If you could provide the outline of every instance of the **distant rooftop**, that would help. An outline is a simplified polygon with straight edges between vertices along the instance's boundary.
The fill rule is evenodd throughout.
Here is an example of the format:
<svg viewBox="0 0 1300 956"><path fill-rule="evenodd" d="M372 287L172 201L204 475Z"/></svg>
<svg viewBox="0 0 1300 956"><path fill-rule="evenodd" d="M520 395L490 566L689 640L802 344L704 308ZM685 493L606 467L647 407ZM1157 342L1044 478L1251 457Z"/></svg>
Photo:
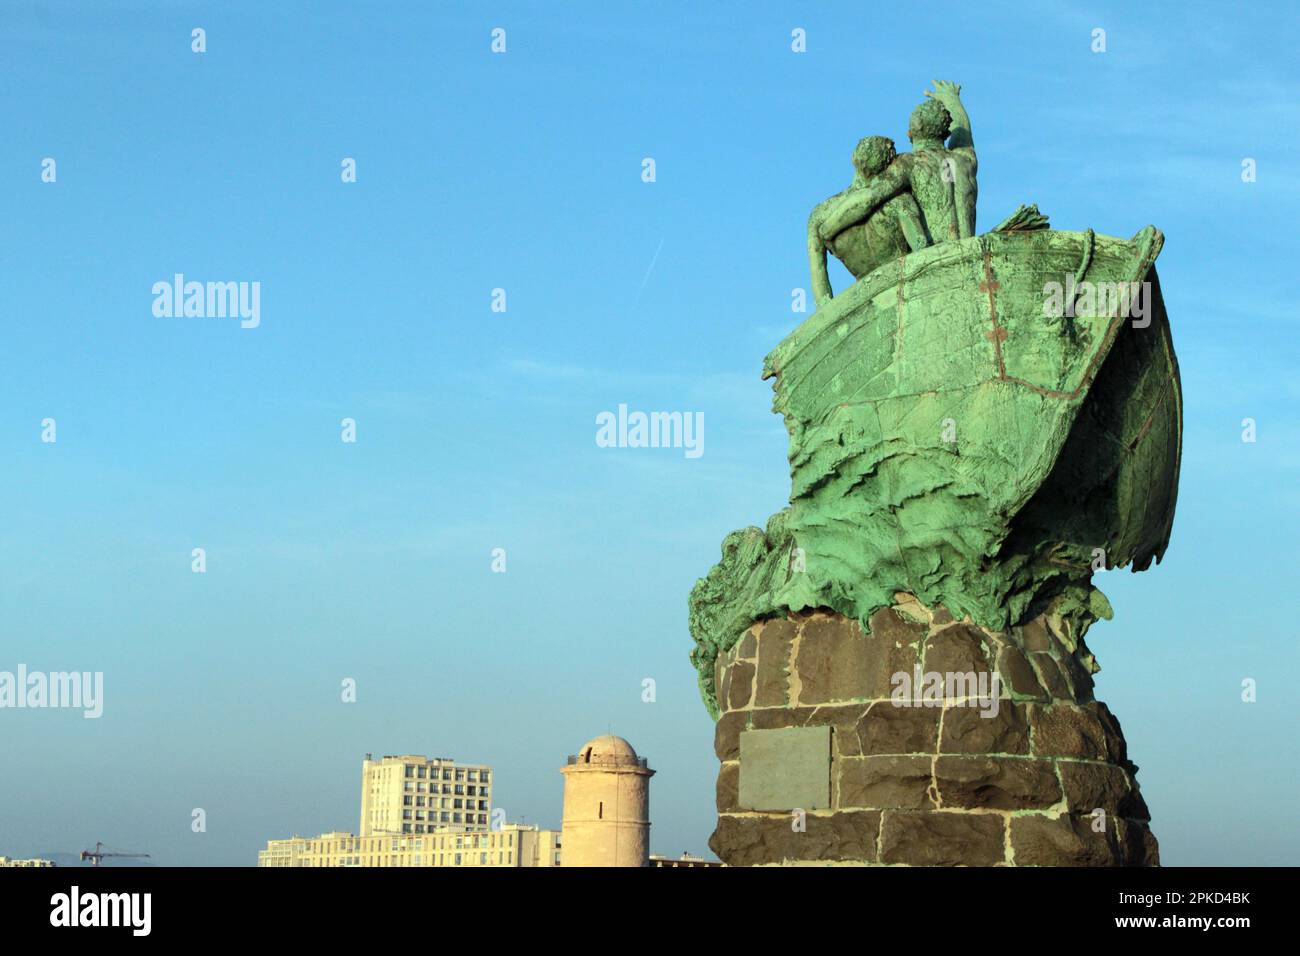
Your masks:
<svg viewBox="0 0 1300 956"><path fill-rule="evenodd" d="M443 763L469 767L484 767L488 765L477 763L469 763L448 757L431 757L415 754L385 755L377 759L371 754L366 754L365 760L372 762L383 762L390 761L426 763Z"/></svg>

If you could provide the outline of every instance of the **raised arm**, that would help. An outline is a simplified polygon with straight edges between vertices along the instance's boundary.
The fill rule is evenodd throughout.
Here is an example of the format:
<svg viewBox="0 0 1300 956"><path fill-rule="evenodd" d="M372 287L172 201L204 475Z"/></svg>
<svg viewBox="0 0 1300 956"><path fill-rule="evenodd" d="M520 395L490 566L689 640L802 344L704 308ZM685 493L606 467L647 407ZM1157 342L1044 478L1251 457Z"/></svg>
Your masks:
<svg viewBox="0 0 1300 956"><path fill-rule="evenodd" d="M820 308L833 297L828 273L826 245L818 231L821 221L824 205L818 205L810 215L807 232L807 245L811 277L812 292L816 308Z"/></svg>
<svg viewBox="0 0 1300 956"><path fill-rule="evenodd" d="M910 187L909 161L911 155L905 154L894 161L886 170L874 177L865 185L849 191L842 196L829 202L818 231L823 241L829 240L845 229L865 220L886 201Z"/></svg>
<svg viewBox="0 0 1300 956"><path fill-rule="evenodd" d="M948 111L952 120L947 148L951 150L968 149L973 152L973 135L969 117L960 99L960 86L950 81L934 80L934 91L926 91L925 95L938 99Z"/></svg>

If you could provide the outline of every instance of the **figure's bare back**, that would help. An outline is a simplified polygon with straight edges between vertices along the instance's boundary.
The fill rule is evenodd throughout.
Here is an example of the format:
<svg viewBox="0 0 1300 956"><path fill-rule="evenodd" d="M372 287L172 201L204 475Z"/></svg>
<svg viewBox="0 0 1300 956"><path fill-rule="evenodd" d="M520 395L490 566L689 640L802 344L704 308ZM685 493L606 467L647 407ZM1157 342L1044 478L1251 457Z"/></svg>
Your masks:
<svg viewBox="0 0 1300 956"><path fill-rule="evenodd" d="M920 207L931 237L936 241L961 239L974 235L976 190L975 165L973 157L965 152L942 149L915 152L911 154L910 177L912 191Z"/></svg>

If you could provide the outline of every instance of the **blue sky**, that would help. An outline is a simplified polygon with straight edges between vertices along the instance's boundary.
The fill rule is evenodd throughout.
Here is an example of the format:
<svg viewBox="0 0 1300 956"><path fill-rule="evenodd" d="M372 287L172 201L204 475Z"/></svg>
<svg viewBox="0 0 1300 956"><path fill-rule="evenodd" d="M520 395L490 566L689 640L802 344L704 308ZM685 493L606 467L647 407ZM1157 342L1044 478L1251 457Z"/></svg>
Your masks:
<svg viewBox="0 0 1300 956"><path fill-rule="evenodd" d="M0 854L75 852L100 840L174 864L251 865L267 838L357 826L360 762L365 752L442 754L497 767L496 801L511 818L558 826L564 755L612 729L651 760L654 852L703 851L714 821L712 730L687 659L686 597L730 530L765 521L787 497L786 436L759 375L764 354L796 324L790 290L808 285L803 230L809 208L848 183L850 150L863 134L905 136L906 118L933 77L961 82L980 157L979 227L989 229L1022 202L1037 202L1056 226L1128 237L1150 222L1167 234L1159 270L1182 370L1186 421L1182 486L1166 561L1142 576L1112 571L1098 580L1117 613L1088 636L1102 667L1096 690L1122 721L1167 864L1295 864L1300 844L1287 797L1298 789L1296 544L1300 506L1295 256L1300 179L1293 137L1300 117L1295 13L1286 5L960 4L866 12L861 4L6 3L1 8L0 150L0 670L104 670L105 716L93 721L69 711L0 711ZM261 323L153 316L151 286L179 271L194 279L261 282ZM597 448L594 416L617 407L704 412L705 451ZM340 680L358 681L358 703L340 703ZM207 549L207 574L190 573L193 547ZM1258 703L1240 702L1242 679L1258 680ZM357 443L340 442L341 418L357 420ZM507 53L489 52L492 28L506 29ZM207 30L207 53L191 53L191 28ZM343 158L356 158L358 182L339 181ZM190 832L191 809L207 811L207 833ZM39 441L44 418L57 420L57 444ZM792 29L807 30L807 53L790 51ZM42 158L57 160L57 182L41 182ZM507 574L490 572L496 547L507 549ZM506 289L507 312L490 310L492 289ZM1240 440L1245 417L1257 420L1258 441ZM1256 160L1257 182L1242 183L1242 159ZM1093 29L1106 29L1106 53L1091 52ZM655 158L657 181L641 181L643 158ZM656 680L657 701L642 703L643 679Z"/></svg>

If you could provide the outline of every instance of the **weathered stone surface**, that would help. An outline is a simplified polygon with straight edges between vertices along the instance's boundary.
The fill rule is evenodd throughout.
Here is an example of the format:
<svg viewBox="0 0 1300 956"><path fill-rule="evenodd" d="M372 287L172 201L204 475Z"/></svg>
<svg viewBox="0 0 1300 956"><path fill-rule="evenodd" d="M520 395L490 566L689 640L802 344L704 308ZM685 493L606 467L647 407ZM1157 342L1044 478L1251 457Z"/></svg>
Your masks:
<svg viewBox="0 0 1300 956"><path fill-rule="evenodd" d="M884 815L880 840L880 862L887 864L903 864L917 866L990 866L1003 862L1005 855L1005 817L1000 814L985 814L887 810Z"/></svg>
<svg viewBox="0 0 1300 956"><path fill-rule="evenodd" d="M1092 676L1083 666L1074 654L1064 653L1058 661L1058 665L1072 688L1074 701L1084 703L1092 701L1094 684Z"/></svg>
<svg viewBox="0 0 1300 956"><path fill-rule="evenodd" d="M753 684L756 669L754 665L746 661L737 661L728 668L729 676L729 683L727 700L729 710L738 710L749 706L752 698Z"/></svg>
<svg viewBox="0 0 1300 956"><path fill-rule="evenodd" d="M835 726L832 730L832 744L834 757L858 756L862 755L861 743L856 726Z"/></svg>
<svg viewBox="0 0 1300 956"><path fill-rule="evenodd" d="M1110 757L1116 763L1123 765L1128 764L1127 745L1118 720L1104 703L1097 701L1093 701L1086 704L1087 709L1095 715L1105 729L1107 734ZM1136 773L1137 767L1129 765L1129 769L1132 774Z"/></svg>
<svg viewBox="0 0 1300 956"><path fill-rule="evenodd" d="M1039 756L1060 756L1090 759L1107 759L1114 748L1110 744L1105 726L1092 711L1068 703L1056 703L1048 706L1033 704L1029 706L1033 753Z"/></svg>
<svg viewBox="0 0 1300 956"><path fill-rule="evenodd" d="M1149 814L1134 781L1119 725L1103 703L1047 698L1034 667L1057 665L1051 652L1021 652L1024 629L994 634L964 623L941 626L928 636L921 620L930 612L918 603L909 616L875 614L869 635L854 622L819 610L767 621L759 629L752 662L723 654L725 684L718 685L728 707L717 726L714 745L722 762L715 793L721 820L714 841L721 857L734 864L786 862L849 862L927 865L1157 865L1158 847L1146 824ZM1033 699L998 698L996 713L983 701L937 707L900 705L891 698L888 677L904 661L910 667L924 650L926 671L947 674L984 673L996 661L1005 692L1037 692ZM741 733L820 733L815 770L776 747L765 760L742 759ZM807 810L807 834L791 831L789 810ZM1090 813L1100 806L1110 833L1094 834ZM1007 859L1006 841L1014 826L1020 854ZM1058 692L1074 693L1058 672L1048 671ZM877 858L876 829L884 819L883 855ZM761 795L757 801L745 792L746 772ZM1046 627L1042 643L1057 640ZM767 674L773 689L761 690ZM813 633L806 645L802 629Z"/></svg>
<svg viewBox="0 0 1300 956"><path fill-rule="evenodd" d="M1013 694L1022 698L1045 699L1048 695L1039 682L1033 669L1022 651L1016 647L1009 646L1002 648L999 655L997 669L1002 680Z"/></svg>
<svg viewBox="0 0 1300 956"><path fill-rule="evenodd" d="M1010 833L1015 866L1112 866L1120 864L1121 858L1109 822L1104 832L1095 832L1090 818L1069 814L1063 814L1057 818L1036 815L1011 818Z"/></svg>
<svg viewBox="0 0 1300 956"><path fill-rule="evenodd" d="M890 701L878 701L872 704L857 726L857 734L862 754L893 754L930 753L935 752L941 708L896 706Z"/></svg>
<svg viewBox="0 0 1300 956"><path fill-rule="evenodd" d="M870 705L863 703L846 704L821 705L811 708L800 708L800 712L806 712L801 726L840 726L854 729Z"/></svg>
<svg viewBox="0 0 1300 956"><path fill-rule="evenodd" d="M1030 655L1033 665L1038 673L1041 684L1052 698L1062 700L1073 700L1073 694L1054 657L1046 653L1034 653Z"/></svg>
<svg viewBox="0 0 1300 956"><path fill-rule="evenodd" d="M729 655L720 655L719 660L718 673L716 687L720 709L724 712L730 708L729 701L731 668L734 662Z"/></svg>
<svg viewBox="0 0 1300 956"><path fill-rule="evenodd" d="M738 811L739 762L729 762L722 765L716 781L716 808L719 813Z"/></svg>
<svg viewBox="0 0 1300 956"><path fill-rule="evenodd" d="M735 659L752 660L755 655L757 644L756 629L765 631L772 625L769 621L747 631L734 648L733 652Z"/></svg>
<svg viewBox="0 0 1300 956"><path fill-rule="evenodd" d="M758 646L758 666L755 706L782 706L788 704L788 686L791 649L797 630L796 623L785 618L766 622Z"/></svg>
<svg viewBox="0 0 1300 956"><path fill-rule="evenodd" d="M986 716L984 711L977 707L951 706L944 711L942 726L943 737L939 749L946 753L987 754L1028 754L1030 745L1028 721L1023 707L1002 699L995 716Z"/></svg>
<svg viewBox="0 0 1300 956"><path fill-rule="evenodd" d="M794 726L803 726L815 709L811 707L797 708L770 707L750 711L751 718L750 725L752 729L775 729Z"/></svg>
<svg viewBox="0 0 1300 956"><path fill-rule="evenodd" d="M926 672L937 672L944 675L959 673L989 673L989 662L981 631L976 627L965 624L954 624L929 637L926 643L923 665Z"/></svg>
<svg viewBox="0 0 1300 956"><path fill-rule="evenodd" d="M765 814L721 815L708 845L726 864L733 866L747 866L785 862L856 862L871 863L877 860L876 844L881 815L879 811L857 811L827 815L807 814L802 821L806 829L802 832L795 830L793 816L789 814Z"/></svg>
<svg viewBox="0 0 1300 956"><path fill-rule="evenodd" d="M866 676L870 663L868 642L856 623L844 618L824 616L805 621L797 649L795 665L800 680L799 699L800 704L814 704L857 699L867 696Z"/></svg>
<svg viewBox="0 0 1300 956"><path fill-rule="evenodd" d="M824 726L743 731L740 736L739 802L742 809L762 810L821 809L831 806L831 767L830 728Z"/></svg>
<svg viewBox="0 0 1300 956"><path fill-rule="evenodd" d="M905 592L897 592L894 596L895 603L893 611L906 622L920 625L928 629L932 619L932 615L929 609L917 599L915 595ZM874 634L876 628L873 615L871 628Z"/></svg>
<svg viewBox="0 0 1300 956"><path fill-rule="evenodd" d="M749 715L744 712L724 713L715 724L715 751L717 758L721 761L739 760L739 734L747 728Z"/></svg>
<svg viewBox="0 0 1300 956"><path fill-rule="evenodd" d="M918 645L927 635L928 627L913 619L901 616L898 610L888 607L884 607L875 612L869 619L870 632L872 637L890 647L901 645ZM913 599L907 604L913 615L918 615L926 613L924 608Z"/></svg>
<svg viewBox="0 0 1300 956"><path fill-rule="evenodd" d="M931 782L931 758L923 756L870 756L841 758L837 760L837 785L835 791L835 806L845 808L931 808L935 805L928 793Z"/></svg>
<svg viewBox="0 0 1300 956"><path fill-rule="evenodd" d="M1136 821L1119 820L1118 824L1120 855L1124 866L1160 866L1158 842L1148 826Z"/></svg>
<svg viewBox="0 0 1300 956"><path fill-rule="evenodd" d="M1061 800L1061 789L1051 762L1024 758L975 756L943 756L934 761L934 776L943 808L1015 810L1022 809L1043 809L1054 806Z"/></svg>
<svg viewBox="0 0 1300 956"><path fill-rule="evenodd" d="M1100 807L1113 816L1145 820L1149 820L1149 812L1139 792L1131 784L1129 776L1122 767L1112 764L1062 760L1057 763L1068 809L1086 814Z"/></svg>
<svg viewBox="0 0 1300 956"><path fill-rule="evenodd" d="M1024 651L1049 651L1053 649L1054 641L1050 634L1043 618L1039 616L1026 623L1022 628L1017 629Z"/></svg>
<svg viewBox="0 0 1300 956"><path fill-rule="evenodd" d="M797 648L795 666L799 683L798 700L802 705L851 700L885 699L892 691L891 677L898 672L911 673L918 658L914 644L896 645L896 637L920 638L917 628L890 613L892 621L880 620L880 633L864 634L857 622L838 617L820 616L807 621Z"/></svg>

